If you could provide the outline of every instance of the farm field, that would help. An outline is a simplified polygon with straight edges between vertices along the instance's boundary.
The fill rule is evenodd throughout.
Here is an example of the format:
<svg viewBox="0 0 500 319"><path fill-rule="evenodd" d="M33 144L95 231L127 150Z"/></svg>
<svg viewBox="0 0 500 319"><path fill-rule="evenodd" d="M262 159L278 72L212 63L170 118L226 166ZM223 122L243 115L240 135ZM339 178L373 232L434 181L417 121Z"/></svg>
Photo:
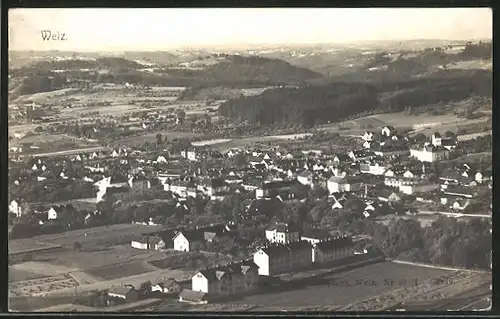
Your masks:
<svg viewBox="0 0 500 319"><path fill-rule="evenodd" d="M29 296L54 290L62 289L67 288L73 288L78 285L78 282L68 274L61 274L63 275L58 275L29 280L25 281L21 281L9 284L9 296Z"/></svg>
<svg viewBox="0 0 500 319"><path fill-rule="evenodd" d="M87 153L101 151L109 151L109 147L105 147L97 146L99 147L95 147L75 148L67 150L56 151L48 152L43 151L38 153L29 154L30 156L35 157L42 157L57 156L70 155L82 153Z"/></svg>
<svg viewBox="0 0 500 319"><path fill-rule="evenodd" d="M32 252L60 247L59 245L45 242L39 241L33 238L27 239L17 239L8 241L8 249L9 255L28 252Z"/></svg>
<svg viewBox="0 0 500 319"><path fill-rule="evenodd" d="M424 134L429 135L437 131L443 134L447 131L451 131L452 132L457 133L461 127L466 127L472 124L491 123L491 117L486 116L481 118L466 120L468 119L461 119L461 121L448 123L439 124L438 126L422 128L414 131L419 132Z"/></svg>
<svg viewBox="0 0 500 319"><path fill-rule="evenodd" d="M317 282L296 290L272 293L266 293L245 297L241 300L234 303L257 304L262 307L280 307L284 308L311 307L318 307L330 305L347 305L356 300L360 300L402 287L398 282L405 280L408 286L414 284L415 282L422 283L426 280L433 277L439 276L448 272L444 270L425 268L384 262L366 266L332 275L326 276ZM392 280L396 283L392 286L383 284L385 279ZM366 280L375 282L370 285L357 284Z"/></svg>
<svg viewBox="0 0 500 319"><path fill-rule="evenodd" d="M25 262L9 266L11 269L29 271L47 276L57 276L62 274L66 274L74 271L78 271L79 269L78 267L74 267L46 262L34 261Z"/></svg>
<svg viewBox="0 0 500 319"><path fill-rule="evenodd" d="M401 111L397 113L377 114L335 124L324 125L319 128L320 130L335 131L342 127L349 128L345 130L338 130L343 134L351 134L358 135L367 130L377 129L387 125L397 128L411 128L416 131L426 134L425 130L430 130L430 132L438 131L443 133L448 130L456 130L459 125L464 125L476 123L481 123L487 120L487 116L474 119L462 119L453 114L439 115L436 116L423 114L419 115L407 115Z"/></svg>
<svg viewBox="0 0 500 319"><path fill-rule="evenodd" d="M10 135L14 135L14 133L25 133L31 131L32 131L38 126L40 126L37 124L21 124L17 125L9 125L8 130L9 137Z"/></svg>
<svg viewBox="0 0 500 319"><path fill-rule="evenodd" d="M70 303L74 300L74 296L52 297L43 297L21 296L9 296L8 301L10 311L33 311L35 310L53 306Z"/></svg>
<svg viewBox="0 0 500 319"><path fill-rule="evenodd" d="M44 92L32 94L23 95L21 96L17 99L11 102L28 102L32 101L37 102L44 102L49 100L53 100L55 98L63 98L71 94L73 97L73 93L80 91L77 89L72 88L68 88L66 89L61 89L48 92Z"/></svg>
<svg viewBox="0 0 500 319"><path fill-rule="evenodd" d="M41 156L41 154L48 152L52 153L59 151L65 152L68 150L72 150L86 148L91 148L102 147L96 141L92 141L81 139L79 139L65 135L58 134L56 135L36 135L10 141L9 142L9 147L19 146L23 143L33 143L34 148L24 147L20 155L36 155ZM59 155L65 154L63 153Z"/></svg>
<svg viewBox="0 0 500 319"><path fill-rule="evenodd" d="M41 278L45 277L45 275L25 270L12 268L13 267L9 267L8 271L9 283L28 280Z"/></svg>
<svg viewBox="0 0 500 319"><path fill-rule="evenodd" d="M454 114L440 115L435 116L422 114L420 115L408 115L402 112L395 113L378 114L360 118L353 120L340 123L345 126L351 126L354 128L367 129L370 125L376 128L388 125L398 128L405 127L409 127L418 128L422 126L436 126L445 123L451 123L460 120Z"/></svg>
<svg viewBox="0 0 500 319"><path fill-rule="evenodd" d="M91 269L85 272L97 278L101 278L104 280L111 280L119 278L132 276L141 274L156 270L158 269L150 265L146 262L140 260L117 264L113 264Z"/></svg>
<svg viewBox="0 0 500 319"><path fill-rule="evenodd" d="M185 138L194 137L198 135L192 133L186 132L168 132L162 131L160 132L150 133L141 135L128 137L114 141L114 143L118 144L135 145L142 144L147 141L150 142L156 142L156 133L161 133L163 138L171 139L176 138Z"/></svg>
<svg viewBox="0 0 500 319"><path fill-rule="evenodd" d="M157 303L161 302L161 299L146 299L134 302L116 306L111 307L99 308L80 305L72 304L63 304L41 309L37 309L41 312L103 312L107 312L132 311L141 309L145 307L149 307Z"/></svg>
<svg viewBox="0 0 500 319"><path fill-rule="evenodd" d="M491 132L482 132L480 133L476 133L464 135L461 135L457 137L458 141L465 141L488 135L490 135L493 133Z"/></svg>
<svg viewBox="0 0 500 319"><path fill-rule="evenodd" d="M67 267L73 271L82 270L89 271L94 269L111 265L116 265L124 263L131 262L138 260L151 260L165 257L166 253L157 251L134 249L128 244L108 248L83 250L81 251L76 251L69 249L63 252L45 253L37 255L37 259L42 260L55 266ZM17 267L20 269L21 265Z"/></svg>
<svg viewBox="0 0 500 319"><path fill-rule="evenodd" d="M75 241L81 242L85 248L85 243L90 244L105 240L112 241L118 241L127 236L138 235L145 232L161 230L163 226L148 226L132 224L118 224L116 225L104 226L78 230L69 231L57 234L44 235L38 236L29 239L9 240L9 250L12 245L20 245L25 247L29 247L37 242L42 243L48 243L54 245L59 245L72 248Z"/></svg>
<svg viewBox="0 0 500 319"><path fill-rule="evenodd" d="M213 139L211 140L206 140L196 141L192 142L192 145L195 146L205 146L218 144L225 143L232 141L232 139Z"/></svg>
<svg viewBox="0 0 500 319"><path fill-rule="evenodd" d="M489 60L484 60L476 59L478 60L463 61L454 63L449 65L448 68L451 69L463 69L467 70L472 69L486 69L491 70L492 68L492 60L488 59Z"/></svg>
<svg viewBox="0 0 500 319"><path fill-rule="evenodd" d="M113 285L125 283L138 286L145 281L150 280L154 281L160 278L174 277L180 280L186 280L192 275L192 271L165 269L159 269L146 262L150 260L158 260L165 257L170 252L165 252L142 250L131 248L128 244L111 248L80 252L69 249L63 251L42 253L35 256L36 260L17 264L10 266L10 271L17 271L19 281L10 281L9 290L12 296L62 295L73 294L75 289L82 293L97 289L106 289ZM34 276L26 271L39 275ZM19 276L24 274L24 277Z"/></svg>
<svg viewBox="0 0 500 319"><path fill-rule="evenodd" d="M62 134L48 134L46 135L34 135L20 138L16 138L11 141L9 141L9 145L10 147L18 145L22 143L32 143L36 145L40 143L49 143L58 142L65 141L63 142L71 141L75 141L78 139Z"/></svg>
<svg viewBox="0 0 500 319"><path fill-rule="evenodd" d="M75 118L79 117L85 113L94 112L99 112L99 116L120 116L129 113L133 112L140 111L138 106L126 104L122 104L118 105L101 106L83 107L76 107L61 109L58 118Z"/></svg>
<svg viewBox="0 0 500 319"><path fill-rule="evenodd" d="M219 143L211 143L210 145L216 148L221 149L241 148L254 143L263 142L275 141L286 140L292 140L296 138L302 138L309 135L312 135L312 133L301 133L297 134L285 134L281 135L261 136L257 136L237 139L227 140L223 140ZM200 141L197 143L201 143L205 141Z"/></svg>

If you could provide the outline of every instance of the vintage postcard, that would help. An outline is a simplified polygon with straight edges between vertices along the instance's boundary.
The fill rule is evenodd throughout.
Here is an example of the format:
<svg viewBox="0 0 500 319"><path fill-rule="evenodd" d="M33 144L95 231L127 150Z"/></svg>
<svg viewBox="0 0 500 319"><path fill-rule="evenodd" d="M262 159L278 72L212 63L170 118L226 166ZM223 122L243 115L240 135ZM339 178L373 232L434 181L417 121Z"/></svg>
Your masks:
<svg viewBox="0 0 500 319"><path fill-rule="evenodd" d="M9 310L20 312L241 311L489 311L492 303L492 11L487 8L402 8L120 9L17 9L9 10L9 191Z"/></svg>

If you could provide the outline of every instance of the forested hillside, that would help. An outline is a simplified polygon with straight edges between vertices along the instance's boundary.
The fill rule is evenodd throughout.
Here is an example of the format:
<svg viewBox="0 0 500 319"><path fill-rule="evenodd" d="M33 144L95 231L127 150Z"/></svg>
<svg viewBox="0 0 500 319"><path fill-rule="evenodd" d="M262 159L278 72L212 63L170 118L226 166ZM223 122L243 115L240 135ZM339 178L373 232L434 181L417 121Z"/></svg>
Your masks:
<svg viewBox="0 0 500 319"><path fill-rule="evenodd" d="M450 74L444 71L427 78L417 79L409 79L401 81L386 79L375 81L355 82L357 81L332 83L324 85L312 85L300 88L284 88L268 90L259 96L241 98L225 102L219 109L219 114L235 119L264 124L291 122L308 126L327 122L340 120L369 110L381 112L394 112L401 111L410 106L415 107L444 102L457 101L473 96L492 96L492 72L485 71L463 72Z"/></svg>

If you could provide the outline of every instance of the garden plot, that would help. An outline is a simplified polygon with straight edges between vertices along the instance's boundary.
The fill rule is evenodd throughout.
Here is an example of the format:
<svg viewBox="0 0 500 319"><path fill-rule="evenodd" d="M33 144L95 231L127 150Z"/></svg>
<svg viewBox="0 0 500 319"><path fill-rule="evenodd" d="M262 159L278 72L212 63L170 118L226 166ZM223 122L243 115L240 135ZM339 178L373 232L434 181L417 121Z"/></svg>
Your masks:
<svg viewBox="0 0 500 319"><path fill-rule="evenodd" d="M42 294L47 293L51 291L69 288L73 288L78 286L78 282L68 274L63 274L65 275L60 275L25 281L13 283L9 284L9 291L11 296L30 296L38 294Z"/></svg>

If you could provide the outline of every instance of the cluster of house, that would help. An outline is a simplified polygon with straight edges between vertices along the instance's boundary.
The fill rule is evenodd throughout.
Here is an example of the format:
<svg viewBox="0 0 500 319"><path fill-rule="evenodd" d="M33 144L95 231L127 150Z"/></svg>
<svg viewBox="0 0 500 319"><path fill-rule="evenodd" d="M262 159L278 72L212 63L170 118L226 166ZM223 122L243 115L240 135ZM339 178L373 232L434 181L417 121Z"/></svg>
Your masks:
<svg viewBox="0 0 500 319"><path fill-rule="evenodd" d="M244 260L237 263L231 263L203 269L194 274L192 278L192 289L184 289L179 296L181 301L204 303L210 298L224 297L248 293L258 288L261 276L270 276L307 269L315 265L325 264L346 259L354 254L352 238L347 236L332 237L320 231L309 231L303 234L295 226L282 223L278 224L266 230L267 245L258 249L253 255L253 259Z"/></svg>
<svg viewBox="0 0 500 319"><path fill-rule="evenodd" d="M148 287L151 293L163 294L168 296L172 296L176 295L182 291L182 287L179 282L172 278L161 278L151 283L152 284ZM140 297L140 292L132 285L112 285L107 291L107 295L112 298L116 298L121 299L128 302L133 302L137 301Z"/></svg>
<svg viewBox="0 0 500 319"><path fill-rule="evenodd" d="M204 197L214 201L222 200L237 192L254 192L256 200L277 198L282 201L305 200L298 197L294 189L298 185L324 188L331 194L355 193L372 186L370 182L372 176L383 179L384 189L373 189L374 197L396 202L402 195L415 195L418 200L444 203L448 195L458 197L463 202L473 194L462 194L463 190L451 192L452 184L446 192L442 186L443 196L439 199L439 183L429 177L433 162L446 158L448 154L456 145L456 138L443 138L437 133L433 134L429 142L424 143L421 149L410 146L409 138L399 135L392 127L386 126L377 134L367 132L362 135L366 148L347 153L327 154L323 151L309 150L298 152L287 152L280 148L231 150L223 154L213 151L194 148L183 150L179 157L156 154L149 159L135 150L120 148L108 153L96 152L71 156L71 162L84 162L86 171L82 179L94 185L96 189L96 202L102 201L112 194L139 189L146 192L152 189L169 191L176 197L180 206L186 206L181 202L189 197ZM43 159L38 158L29 164L40 180L45 180L50 173L58 172L57 178L68 180L76 179L70 170L63 168L61 172ZM223 169L220 163L241 153L245 155L247 163L245 168ZM477 186L492 177L490 170L478 169L472 174L482 174ZM201 173L202 159L210 159L210 168ZM13 204L11 211L19 216L21 209ZM455 186L467 186L469 191L474 188L474 184L461 183ZM463 203L453 203L449 206L456 208L464 208ZM114 164L102 164L104 159L111 159ZM439 178L448 178L444 171ZM22 181L18 179L13 182L18 185ZM471 174L470 170L460 174ZM451 197L446 200L448 204Z"/></svg>
<svg viewBox="0 0 500 319"><path fill-rule="evenodd" d="M370 150L373 154L384 157L397 155L404 156L411 156L422 162L434 162L445 159L449 156L449 151L455 148L457 144L457 140L456 137L443 138L437 131L431 137L431 141L422 144L410 145L409 139L407 137L397 134L396 130L391 126L384 126L381 131L379 138L375 141L375 134L371 132L365 132L362 137L364 141L363 146L365 149Z"/></svg>
<svg viewBox="0 0 500 319"><path fill-rule="evenodd" d="M177 251L187 252L201 250L205 248L206 244L214 241L223 236L234 236L237 229L237 226L232 222L225 225L223 224L214 224L203 226L197 226L191 229L187 228L168 229L149 234L138 236L138 238L131 241L131 247L138 249L159 250L167 248L172 248Z"/></svg>
<svg viewBox="0 0 500 319"><path fill-rule="evenodd" d="M19 199L15 200L12 200L9 205L9 212L13 214L17 217L21 217L24 213L31 210L37 215L39 224L42 225L46 222L58 219L66 214L72 214L75 210L72 205L56 205L52 206L47 209L31 209L27 203ZM99 214L99 212L95 212L93 213L88 213L84 220L87 220L92 214Z"/></svg>
<svg viewBox="0 0 500 319"><path fill-rule="evenodd" d="M475 169L465 163L464 165L457 167L451 167L445 170L439 177L441 194L440 201L442 205L446 205L455 210L461 210L470 209L479 204L475 200L478 196L479 190L485 187L492 188L492 173L491 169ZM492 206L490 201L489 209L491 210Z"/></svg>

